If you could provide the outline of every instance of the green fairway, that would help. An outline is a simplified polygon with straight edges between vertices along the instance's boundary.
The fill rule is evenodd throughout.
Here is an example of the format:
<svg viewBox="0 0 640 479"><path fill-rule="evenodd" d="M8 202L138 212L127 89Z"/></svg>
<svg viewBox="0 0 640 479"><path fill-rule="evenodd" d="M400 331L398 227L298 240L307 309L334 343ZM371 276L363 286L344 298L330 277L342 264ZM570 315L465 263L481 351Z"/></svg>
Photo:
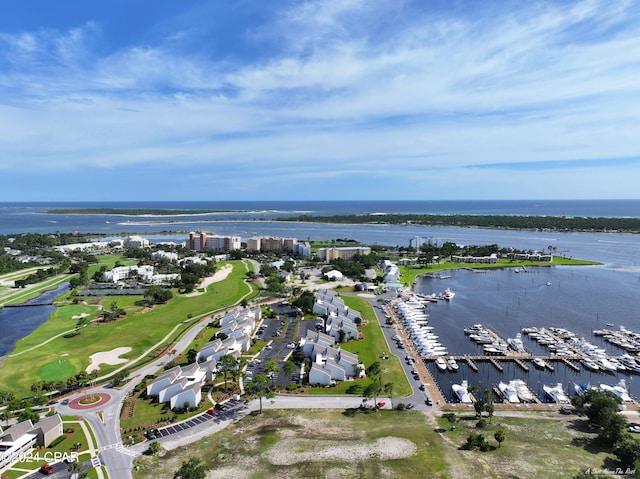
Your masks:
<svg viewBox="0 0 640 479"><path fill-rule="evenodd" d="M58 381L63 380L75 374L77 369L66 359L62 359L45 364L38 369L38 377L44 381Z"/></svg>
<svg viewBox="0 0 640 479"><path fill-rule="evenodd" d="M98 352L109 351L118 347L131 347L132 351L122 356L126 359L134 360L149 352L153 358L153 353L171 331L176 331L166 342L174 340L177 333L181 334L199 320L237 303L244 297L250 298L256 294L255 287L244 282L247 269L243 261L231 261L233 269L225 280L212 284L204 294L188 297L178 294L169 303L156 306L150 310L145 310L130 297L112 297L93 299L94 304L72 304L66 294L62 299L64 304L58 307L52 314L51 318L31 334L17 342L15 351L10 354L0 368L0 382L6 390L13 392L18 398L28 395L31 384L41 379L41 371L44 366L44 374L53 374L47 369L64 354L68 364L66 371L70 374L85 370L90 364L89 356ZM88 314L92 318L100 319L99 306L109 307L113 301L127 310L127 316L120 320L104 323L97 321L79 331L75 331L79 315ZM122 366L103 365L99 371L100 376L114 371ZM28 359L30 367L24 369L24 364Z"/></svg>

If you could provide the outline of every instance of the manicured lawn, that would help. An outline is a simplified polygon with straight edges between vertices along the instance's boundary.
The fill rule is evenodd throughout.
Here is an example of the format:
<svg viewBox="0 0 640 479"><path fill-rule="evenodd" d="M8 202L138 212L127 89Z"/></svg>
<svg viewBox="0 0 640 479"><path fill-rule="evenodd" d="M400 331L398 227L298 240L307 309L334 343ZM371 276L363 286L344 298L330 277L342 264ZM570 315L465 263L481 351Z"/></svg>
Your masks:
<svg viewBox="0 0 640 479"><path fill-rule="evenodd" d="M42 380L53 381L57 381L65 379L75 373L75 369L67 359L60 359L55 361L45 364L39 368L38 375Z"/></svg>
<svg viewBox="0 0 640 479"><path fill-rule="evenodd" d="M137 306L131 306L126 317L117 321L106 323L93 323L79 332L55 339L45 344L40 344L53 336L75 328L78 319L72 317L84 312L93 315L98 314L95 306L69 304L56 309L51 318L29 336L18 342L16 349L0 369L0 384L19 398L29 394L30 385L42 378L39 373L43 367L64 359L69 365L66 370L71 375L85 369L90 364L89 356L97 352L108 351L118 347L127 346L133 350L122 357L128 359L135 359L161 341L173 328L178 327L170 342L187 330L201 318L239 302L243 297L257 294L255 286L244 283L246 271L244 262L232 260L233 270L225 280L211 285L205 294L189 297L182 295L176 296L168 303L144 312ZM122 306L134 304L136 299L127 297L109 297L104 300L104 306L108 308L113 300ZM103 365L100 370L101 376L122 366ZM21 354L14 355L33 347L37 348ZM29 368L22 367L28 358Z"/></svg>

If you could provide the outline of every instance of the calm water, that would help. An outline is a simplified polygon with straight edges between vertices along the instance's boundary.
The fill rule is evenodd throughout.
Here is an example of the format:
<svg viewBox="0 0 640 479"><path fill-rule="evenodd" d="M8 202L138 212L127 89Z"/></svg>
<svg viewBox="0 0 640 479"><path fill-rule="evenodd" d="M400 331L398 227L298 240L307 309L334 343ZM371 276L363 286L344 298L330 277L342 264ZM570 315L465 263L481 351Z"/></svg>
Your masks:
<svg viewBox="0 0 640 479"><path fill-rule="evenodd" d="M222 201L202 202L123 202L59 203L0 203L0 234L12 234L22 232L69 232L77 230L86 233L160 232L167 231L214 230L223 234L238 234L244 231L254 231L252 226L232 226L236 221L263 220L307 214L316 216L361 214L368 213L465 214L599 216L604 217L640 217L640 200L583 200L577 201L524 200L520 201L300 201L226 202ZM198 215L150 216L142 218L135 216L43 214L49 208L130 208L196 210L210 210L218 213ZM224 226L218 225L218 221L229 221Z"/></svg>
<svg viewBox="0 0 640 479"><path fill-rule="evenodd" d="M490 328L504 338L513 337L524 327L564 327L613 354L620 355L625 352L593 335L592 331L613 323L612 330L624 326L635 331L640 330L640 276L602 267L540 267L529 269L528 273L516 273L510 269L478 273L462 270L451 271L449 279L426 278L416 283L416 291L424 293L439 292L450 286L456 293L453 301L429 305L430 325L434 327L442 342L452 354L482 354L482 349L464 334L463 327L478 323ZM476 373L463 363L457 373L441 372L431 366L431 370L446 396L451 398L451 385L465 379L484 388L515 378L524 379L538 396L544 398L542 385L562 382L568 392L573 393L572 382L615 385L620 378L625 378L633 396L640 398L640 376L602 374L585 371L577 373L559 362L555 363L555 373L543 372L532 367L527 374L513 363L504 361L505 370L500 374L493 365L479 363L480 371ZM532 353L549 355L549 350L523 335L525 346Z"/></svg>
<svg viewBox="0 0 640 479"><path fill-rule="evenodd" d="M29 334L48 319L55 306L34 306L33 307L15 308L6 308L0 309L0 357L13 350L16 342ZM64 284L54 290L46 292L38 298L28 301L30 303L49 302L68 290L68 285Z"/></svg>

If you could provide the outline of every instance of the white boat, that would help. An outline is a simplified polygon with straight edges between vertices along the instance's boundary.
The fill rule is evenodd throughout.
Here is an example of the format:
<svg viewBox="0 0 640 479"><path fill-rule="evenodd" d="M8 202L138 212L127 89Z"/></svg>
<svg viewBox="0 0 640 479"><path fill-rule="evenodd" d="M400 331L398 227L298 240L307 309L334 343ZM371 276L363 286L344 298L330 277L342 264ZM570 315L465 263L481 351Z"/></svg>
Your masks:
<svg viewBox="0 0 640 479"><path fill-rule="evenodd" d="M508 339L508 343L511 348L517 352L521 352L521 353L526 351L522 340L521 333L517 333L517 334L515 338L510 338Z"/></svg>
<svg viewBox="0 0 640 479"><path fill-rule="evenodd" d="M598 365L593 361L592 360L587 358L583 358L580 362L588 369L592 371L597 371L600 369Z"/></svg>
<svg viewBox="0 0 640 479"><path fill-rule="evenodd" d="M600 384L600 389L604 391L611 391L617 396L624 402L631 402L632 398L629 396L628 391L625 380L621 379L618 384L614 386L610 386L605 384Z"/></svg>
<svg viewBox="0 0 640 479"><path fill-rule="evenodd" d="M453 384L452 389L459 401L464 404L472 404L474 401L473 395L468 392L468 380L463 380L461 384Z"/></svg>
<svg viewBox="0 0 640 479"><path fill-rule="evenodd" d="M448 300L452 300L456 293L449 288L448 288L444 290L442 294L443 299Z"/></svg>
<svg viewBox="0 0 640 479"><path fill-rule="evenodd" d="M436 358L435 362L437 367L442 371L446 371L447 369L447 363L444 357L440 356Z"/></svg>
<svg viewBox="0 0 640 479"><path fill-rule="evenodd" d="M534 366L540 369L545 369L547 366L547 362L540 358L535 357L532 361L534 365Z"/></svg>
<svg viewBox="0 0 640 479"><path fill-rule="evenodd" d="M510 383L499 382L498 388L504 399L508 402L513 404L516 403L520 403L520 400L518 396L516 388Z"/></svg>
<svg viewBox="0 0 640 479"><path fill-rule="evenodd" d="M513 386L516 390L520 401L525 402L533 402L535 399L534 395L528 387L525 381L520 379L511 380L509 384Z"/></svg>
<svg viewBox="0 0 640 479"><path fill-rule="evenodd" d="M569 403L570 401L568 397L565 393L562 387L562 383L558 383L554 386L543 385L543 389L547 395L553 402L558 403Z"/></svg>
<svg viewBox="0 0 640 479"><path fill-rule="evenodd" d="M617 371L617 367L612 363L605 357L604 356L600 356L595 359L596 364L603 370L603 371L611 373Z"/></svg>
<svg viewBox="0 0 640 479"><path fill-rule="evenodd" d="M459 368L459 366L454 358L448 358L447 361L447 365L449 369L453 371L457 371Z"/></svg>
<svg viewBox="0 0 640 479"><path fill-rule="evenodd" d="M597 389L585 383L577 384L579 383L574 383L574 388L575 394L583 398L584 398L586 393L588 389Z"/></svg>

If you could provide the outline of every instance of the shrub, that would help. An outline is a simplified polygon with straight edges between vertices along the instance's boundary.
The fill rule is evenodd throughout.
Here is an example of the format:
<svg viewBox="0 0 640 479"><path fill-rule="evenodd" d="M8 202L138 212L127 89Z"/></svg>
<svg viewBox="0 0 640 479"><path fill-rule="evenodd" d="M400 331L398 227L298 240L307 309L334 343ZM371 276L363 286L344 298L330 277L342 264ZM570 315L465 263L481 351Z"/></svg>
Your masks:
<svg viewBox="0 0 640 479"><path fill-rule="evenodd" d="M66 439L66 436L63 435L58 437L50 443L49 447L52 448L56 446Z"/></svg>
<svg viewBox="0 0 640 479"><path fill-rule="evenodd" d="M487 425L488 424L486 419L482 418L476 423L476 427L481 428L485 428Z"/></svg>

